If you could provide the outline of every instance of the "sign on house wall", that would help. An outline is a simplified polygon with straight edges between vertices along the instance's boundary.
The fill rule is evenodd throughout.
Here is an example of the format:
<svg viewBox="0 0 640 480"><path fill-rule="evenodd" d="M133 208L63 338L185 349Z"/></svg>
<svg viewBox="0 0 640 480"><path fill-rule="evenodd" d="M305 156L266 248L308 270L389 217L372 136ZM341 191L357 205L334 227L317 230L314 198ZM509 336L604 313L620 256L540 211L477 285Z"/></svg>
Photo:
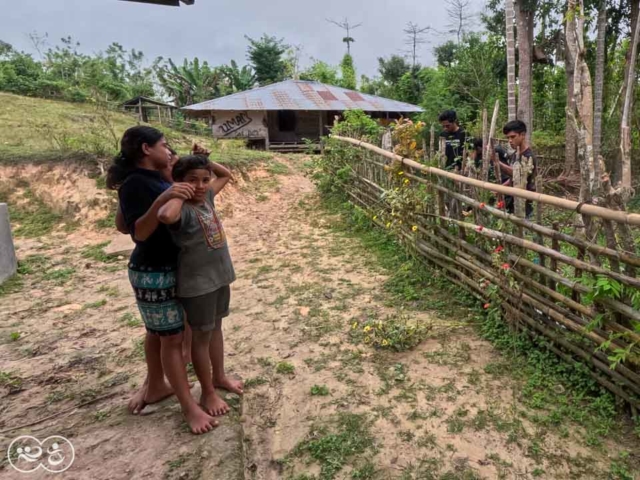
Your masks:
<svg viewBox="0 0 640 480"><path fill-rule="evenodd" d="M246 111L215 112L213 116L212 128L214 136L220 138L247 138L256 139L267 138L268 134L268 130L266 116L265 112Z"/></svg>

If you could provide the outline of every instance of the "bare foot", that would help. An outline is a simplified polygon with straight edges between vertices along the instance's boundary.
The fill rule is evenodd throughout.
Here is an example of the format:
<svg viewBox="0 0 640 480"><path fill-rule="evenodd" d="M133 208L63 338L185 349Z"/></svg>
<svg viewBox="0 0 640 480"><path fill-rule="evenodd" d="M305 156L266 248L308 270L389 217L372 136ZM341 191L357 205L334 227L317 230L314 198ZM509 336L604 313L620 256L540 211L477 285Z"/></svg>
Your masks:
<svg viewBox="0 0 640 480"><path fill-rule="evenodd" d="M214 387L223 389L229 392L234 393L239 395L243 395L243 388L244 386L242 381L234 379L225 376L219 380L213 379Z"/></svg>
<svg viewBox="0 0 640 480"><path fill-rule="evenodd" d="M211 416L202 410L195 404L193 407L183 412L185 419L189 426L193 434L200 435L209 432L218 426L218 422Z"/></svg>
<svg viewBox="0 0 640 480"><path fill-rule="evenodd" d="M161 385L155 386L148 386L144 400L145 404L152 404L157 403L173 395L174 391L172 387L165 381Z"/></svg>
<svg viewBox="0 0 640 480"><path fill-rule="evenodd" d="M214 391L210 393L203 392L201 396L200 403L202 407L205 411L211 415L216 416L220 416L225 414L229 412L230 408L226 402Z"/></svg>
<svg viewBox="0 0 640 480"><path fill-rule="evenodd" d="M139 388L131 399L128 404L128 409L130 414L137 415L143 410L146 405L145 398L147 391L147 385L146 383L141 387Z"/></svg>

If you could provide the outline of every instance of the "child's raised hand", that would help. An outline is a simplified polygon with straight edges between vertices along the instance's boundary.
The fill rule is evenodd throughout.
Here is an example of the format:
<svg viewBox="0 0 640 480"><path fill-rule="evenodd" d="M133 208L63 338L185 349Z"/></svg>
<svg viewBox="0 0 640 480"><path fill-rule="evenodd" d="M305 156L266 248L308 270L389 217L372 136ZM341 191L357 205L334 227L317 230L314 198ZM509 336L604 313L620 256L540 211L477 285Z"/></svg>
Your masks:
<svg viewBox="0 0 640 480"><path fill-rule="evenodd" d="M209 156L211 152L207 149L196 143L194 143L192 149L192 153L195 155L203 155L208 157Z"/></svg>

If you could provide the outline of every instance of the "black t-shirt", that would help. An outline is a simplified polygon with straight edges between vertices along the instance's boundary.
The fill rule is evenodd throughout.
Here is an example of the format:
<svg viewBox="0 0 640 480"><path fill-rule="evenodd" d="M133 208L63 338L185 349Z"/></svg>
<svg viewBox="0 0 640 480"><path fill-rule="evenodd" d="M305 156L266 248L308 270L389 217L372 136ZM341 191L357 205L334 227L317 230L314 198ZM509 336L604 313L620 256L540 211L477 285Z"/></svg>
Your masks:
<svg viewBox="0 0 640 480"><path fill-rule="evenodd" d="M452 170L455 168L461 169L462 165L462 157L466 141L467 143L467 135L463 128L460 127L457 132L451 133L445 131L440 134L440 137L445 139L446 145L445 151L446 161L445 169Z"/></svg>
<svg viewBox="0 0 640 480"><path fill-rule="evenodd" d="M134 234L136 221L146 213L160 195L172 185L161 176L160 172L143 169L137 169L129 175L120 188L118 192L122 212L127 226L136 245L130 259L130 267L134 269L159 269L164 270L177 268L177 261L179 249L174 243L167 227L161 224L145 241L135 241Z"/></svg>

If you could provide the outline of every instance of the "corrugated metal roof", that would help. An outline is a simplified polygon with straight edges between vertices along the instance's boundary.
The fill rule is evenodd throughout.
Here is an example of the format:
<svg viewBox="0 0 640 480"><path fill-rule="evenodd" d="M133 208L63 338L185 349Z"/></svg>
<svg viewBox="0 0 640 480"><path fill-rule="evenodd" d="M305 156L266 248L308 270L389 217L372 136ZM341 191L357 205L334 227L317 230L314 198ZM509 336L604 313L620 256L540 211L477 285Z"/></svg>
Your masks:
<svg viewBox="0 0 640 480"><path fill-rule="evenodd" d="M294 80L289 80L282 82L238 93L182 108L188 111L229 111L268 110L298 110L311 111L315 110L332 111L340 111L358 109L368 112L394 112L403 113L423 111L420 107L410 104L350 90L317 82Z"/></svg>

